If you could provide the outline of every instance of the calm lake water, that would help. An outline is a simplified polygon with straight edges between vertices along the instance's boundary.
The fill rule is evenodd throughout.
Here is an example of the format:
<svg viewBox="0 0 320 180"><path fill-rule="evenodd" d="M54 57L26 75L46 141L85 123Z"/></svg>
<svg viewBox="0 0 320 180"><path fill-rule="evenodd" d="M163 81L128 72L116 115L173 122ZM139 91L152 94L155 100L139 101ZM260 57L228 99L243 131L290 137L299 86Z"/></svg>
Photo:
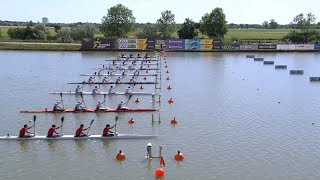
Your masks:
<svg viewBox="0 0 320 180"><path fill-rule="evenodd" d="M140 104L134 103L136 95L132 99L128 107L145 108L160 108L161 112L154 113L157 118L159 113L163 123L151 125L151 113L120 113L117 128L119 133L151 134L159 135L157 139L138 140L34 141L0 141L0 179L154 179L154 171L159 165L159 160L146 160L146 146L150 141L153 145L153 154L156 155L162 144L166 175L164 179L231 179L235 180L278 179L320 179L320 172L318 168L320 164L320 98L319 93L320 83L309 83L309 76L320 76L320 53L261 53L256 55L279 64L288 65L288 70L276 70L273 65L266 65L246 58L246 53L167 53L170 81L166 81L167 74L163 70L162 77L162 103L150 103L151 97L139 95ZM17 134L20 128L31 119L33 114L20 114L19 110L30 110L50 108L60 96L48 94L54 91L70 91L75 89L75 85L69 85L68 82L81 82L89 78L78 75L84 73L92 73L106 61L103 60L117 55L117 53L97 52L58 52L0 51L0 92L1 106L0 110L1 120L0 135ZM64 134L74 134L75 129L82 123L89 125L91 119L96 119L89 133L100 134L106 123L114 124L115 113L95 114L86 113L84 114L64 114ZM45 135L52 123L60 124L61 114L38 114L36 123L38 135ZM80 97L63 95L64 105L72 109ZM107 107L115 107L120 100L127 100L125 96L107 97ZM98 100L103 100L103 96L98 97L84 96L87 107L94 107ZM174 156L178 149L185 154L185 160L179 163L174 160ZM122 162L118 162L115 157L121 148L128 158ZM304 70L304 75L289 75L291 69ZM145 92L154 92L154 85L145 85ZM175 116L179 124L173 127L169 121ZM132 117L137 121L134 125L129 125L128 120ZM171 96L176 102L170 106L167 102ZM128 85L119 85L118 90L124 90ZM167 85L174 87L171 91L166 90ZM85 86L85 90L92 90L92 86ZM140 90L137 84L135 90ZM107 89L109 85L102 88Z"/></svg>

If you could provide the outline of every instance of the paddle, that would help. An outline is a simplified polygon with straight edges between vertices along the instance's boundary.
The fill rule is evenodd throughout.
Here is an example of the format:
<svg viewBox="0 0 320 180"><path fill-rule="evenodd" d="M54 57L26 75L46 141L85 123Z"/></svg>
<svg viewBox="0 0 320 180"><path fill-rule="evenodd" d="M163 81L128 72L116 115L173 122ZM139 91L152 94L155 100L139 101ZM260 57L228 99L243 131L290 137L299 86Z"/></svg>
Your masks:
<svg viewBox="0 0 320 180"><path fill-rule="evenodd" d="M88 128L87 135L88 137L89 135L89 130L90 130L92 125L94 121L94 119L92 119Z"/></svg>
<svg viewBox="0 0 320 180"><path fill-rule="evenodd" d="M61 132L60 133L62 137L63 135L63 127L64 117L61 117Z"/></svg>
<svg viewBox="0 0 320 180"><path fill-rule="evenodd" d="M64 109L64 105L62 97L62 92L60 92L60 96L63 109Z"/></svg>
<svg viewBox="0 0 320 180"><path fill-rule="evenodd" d="M117 134L116 128L117 126L118 116L115 116L115 132L114 130L115 137Z"/></svg>
<svg viewBox="0 0 320 180"><path fill-rule="evenodd" d="M80 94L80 95L82 99L82 101L85 107L86 110L87 108L85 102L83 98L83 94Z"/></svg>
<svg viewBox="0 0 320 180"><path fill-rule="evenodd" d="M106 94L104 94L104 103L103 101L105 107Z"/></svg>
<svg viewBox="0 0 320 180"><path fill-rule="evenodd" d="M33 117L33 121L34 133L34 137L36 133L35 129L36 115L34 115Z"/></svg>

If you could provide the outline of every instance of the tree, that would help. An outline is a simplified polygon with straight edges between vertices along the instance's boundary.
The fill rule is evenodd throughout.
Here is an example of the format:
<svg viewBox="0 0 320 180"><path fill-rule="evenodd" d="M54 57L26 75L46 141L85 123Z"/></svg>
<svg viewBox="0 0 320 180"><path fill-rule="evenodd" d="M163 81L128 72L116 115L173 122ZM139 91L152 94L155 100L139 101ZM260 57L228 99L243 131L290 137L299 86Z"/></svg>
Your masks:
<svg viewBox="0 0 320 180"><path fill-rule="evenodd" d="M277 29L279 25L274 19L271 19L269 24L271 29Z"/></svg>
<svg viewBox="0 0 320 180"><path fill-rule="evenodd" d="M54 28L56 33L60 30L61 30L62 27L60 26L62 25L56 24L55 23Z"/></svg>
<svg viewBox="0 0 320 180"><path fill-rule="evenodd" d="M181 29L177 31L178 34L180 39L192 39L197 36L198 36L198 32L194 31L196 30L194 21L190 20L192 19L186 18L184 23L182 25Z"/></svg>
<svg viewBox="0 0 320 180"><path fill-rule="evenodd" d="M269 27L269 22L268 21L264 21L262 24L263 28L268 29Z"/></svg>
<svg viewBox="0 0 320 180"><path fill-rule="evenodd" d="M316 28L316 24L315 23L316 19L315 15L311 13L307 14L307 17L305 17L303 13L299 13L301 14L296 15L293 20L293 24L296 26L294 27L300 30L298 31L293 31L286 35L283 39L286 40L296 43L308 43L313 41L317 41L319 38L319 32L314 28Z"/></svg>
<svg viewBox="0 0 320 180"><path fill-rule="evenodd" d="M48 31L47 33L46 28L44 24L38 23L33 27L33 29L34 35L36 39L40 39L45 40L47 39Z"/></svg>
<svg viewBox="0 0 320 180"><path fill-rule="evenodd" d="M59 38L61 38L61 42L65 43L69 43L73 41L71 40L73 40L71 36L71 32L70 28L62 28L60 31L59 29L57 33Z"/></svg>
<svg viewBox="0 0 320 180"><path fill-rule="evenodd" d="M135 18L132 13L132 10L129 9L121 4L118 4L118 5L111 7L108 11L107 15L102 18L102 24L100 27L100 31L103 32L105 37L117 37L115 38L123 37L127 36L129 32L130 32L134 29L133 24L135 22Z"/></svg>
<svg viewBox="0 0 320 180"><path fill-rule="evenodd" d="M158 38L157 29L154 24L153 26L151 23L146 23L143 27L141 32L137 33L137 37L140 38L154 39Z"/></svg>
<svg viewBox="0 0 320 180"><path fill-rule="evenodd" d="M215 8L210 14L208 13L205 14L202 18L200 22L200 32L209 36L210 37L218 37L223 38L225 34L226 34L228 30L226 18L225 14L223 12L222 8Z"/></svg>
<svg viewBox="0 0 320 180"><path fill-rule="evenodd" d="M88 38L92 39L94 38L95 28L93 25L87 24L82 24L77 26L71 27L71 35L72 39L77 40L75 41L79 41L83 38Z"/></svg>
<svg viewBox="0 0 320 180"><path fill-rule="evenodd" d="M175 16L171 11L167 10L161 13L161 17L157 20L157 26L160 37L164 39L169 38L171 38L173 33L175 32Z"/></svg>
<svg viewBox="0 0 320 180"><path fill-rule="evenodd" d="M2 31L0 27L0 40L2 37Z"/></svg>

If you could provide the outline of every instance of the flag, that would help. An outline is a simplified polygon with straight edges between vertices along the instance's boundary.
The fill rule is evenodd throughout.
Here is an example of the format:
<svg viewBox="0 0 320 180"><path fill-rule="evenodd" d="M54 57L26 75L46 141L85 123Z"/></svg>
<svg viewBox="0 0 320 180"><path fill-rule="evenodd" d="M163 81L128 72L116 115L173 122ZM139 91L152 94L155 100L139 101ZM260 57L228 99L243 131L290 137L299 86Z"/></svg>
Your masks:
<svg viewBox="0 0 320 180"><path fill-rule="evenodd" d="M160 167L162 164L164 168L165 166L165 162L163 157L161 155L160 162Z"/></svg>

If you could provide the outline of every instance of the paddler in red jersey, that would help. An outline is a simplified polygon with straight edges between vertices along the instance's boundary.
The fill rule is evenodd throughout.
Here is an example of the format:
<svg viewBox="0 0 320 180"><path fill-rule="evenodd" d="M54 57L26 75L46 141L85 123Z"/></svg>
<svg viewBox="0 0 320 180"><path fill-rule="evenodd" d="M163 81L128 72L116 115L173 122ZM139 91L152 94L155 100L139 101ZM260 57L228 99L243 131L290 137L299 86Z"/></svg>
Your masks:
<svg viewBox="0 0 320 180"><path fill-rule="evenodd" d="M19 134L19 138L23 138L32 137L35 135L27 130L30 129L34 126L28 127L28 126L26 123L23 128L20 130Z"/></svg>
<svg viewBox="0 0 320 180"><path fill-rule="evenodd" d="M115 132L110 131L110 128L111 130L114 126L115 128L115 125L111 127L109 126L111 125L107 124L103 131L103 136L102 134L103 137L110 136L114 136Z"/></svg>
<svg viewBox="0 0 320 180"><path fill-rule="evenodd" d="M53 124L51 128L48 130L47 137L59 137L60 136L58 132L56 132L56 129L60 129L58 128L62 127L62 125L58 127L55 127L57 126Z"/></svg>
<svg viewBox="0 0 320 180"><path fill-rule="evenodd" d="M84 131L85 131L89 129L90 129L90 127L86 128L85 129L83 124L82 123L78 129L77 129L74 137L81 137L86 136L88 135L83 132Z"/></svg>

